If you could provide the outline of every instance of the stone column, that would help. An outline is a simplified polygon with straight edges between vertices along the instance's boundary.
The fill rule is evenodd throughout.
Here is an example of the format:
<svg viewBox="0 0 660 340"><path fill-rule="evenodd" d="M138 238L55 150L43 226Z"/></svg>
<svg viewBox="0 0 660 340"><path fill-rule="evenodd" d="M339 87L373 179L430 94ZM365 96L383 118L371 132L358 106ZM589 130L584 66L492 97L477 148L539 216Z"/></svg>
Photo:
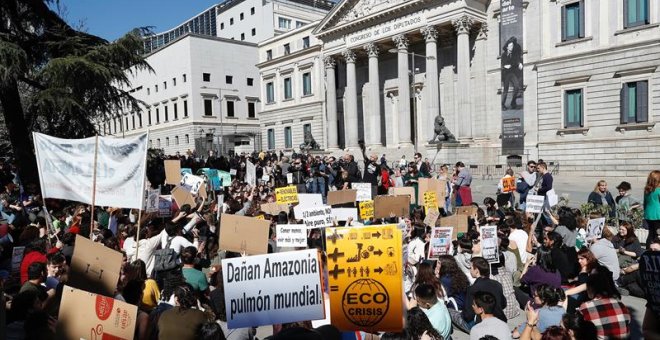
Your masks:
<svg viewBox="0 0 660 340"><path fill-rule="evenodd" d="M368 54L369 60L369 94L368 117L366 120L365 125L366 142L368 146L382 146L380 135L381 127L381 123L380 86L378 58L379 51L378 46L372 43L369 43L364 47Z"/></svg>
<svg viewBox="0 0 660 340"><path fill-rule="evenodd" d="M345 148L358 148L358 112L357 89L356 66L355 64L356 56L354 52L350 50L344 50L342 54L346 61L347 75L347 84L345 94L344 127L345 131Z"/></svg>
<svg viewBox="0 0 660 340"><path fill-rule="evenodd" d="M397 45L398 53L398 99L398 107L399 143L400 146L412 146L411 131L410 102L410 84L408 54L408 40L405 35L401 34L392 38L393 42Z"/></svg>
<svg viewBox="0 0 660 340"><path fill-rule="evenodd" d="M472 107L473 116L474 120L473 135L475 139L487 139L487 131L489 126L499 126L499 115L497 121L493 120L493 125L489 124L489 120L490 116L487 112L487 80L486 65L487 36L488 28L486 22L481 22L479 30L475 42L474 51L475 49L474 59L472 65L472 69L475 76L473 80L471 89L473 94Z"/></svg>
<svg viewBox="0 0 660 340"><path fill-rule="evenodd" d="M433 131L433 123L436 116L440 115L439 79L437 53L437 40L438 32L434 26L426 26L420 30L425 39L426 43L426 81L427 109L425 115L418 115L418 120L421 128L417 130L422 133L418 139L423 143L429 140L433 135L427 135Z"/></svg>
<svg viewBox="0 0 660 340"><path fill-rule="evenodd" d="M339 149L338 136L337 102L335 71L336 64L334 58L330 56L326 56L324 60L326 80L326 108L328 124L326 134L327 132L328 149Z"/></svg>
<svg viewBox="0 0 660 340"><path fill-rule="evenodd" d="M461 118L459 124L458 139L472 139L472 115L470 105L470 57L469 34L473 21L471 17L464 15L459 18L452 21L457 34L457 60L456 64L458 80L457 83L457 92L458 112L457 116Z"/></svg>

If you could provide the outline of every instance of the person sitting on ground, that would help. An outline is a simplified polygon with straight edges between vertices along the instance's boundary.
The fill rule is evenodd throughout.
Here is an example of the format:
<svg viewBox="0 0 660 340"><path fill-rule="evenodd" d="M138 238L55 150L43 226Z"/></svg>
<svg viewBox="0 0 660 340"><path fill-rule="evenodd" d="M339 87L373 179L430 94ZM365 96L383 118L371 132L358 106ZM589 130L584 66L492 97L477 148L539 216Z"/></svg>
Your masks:
<svg viewBox="0 0 660 340"><path fill-rule="evenodd" d="M602 230L601 238L591 245L590 250L601 265L603 265L609 269L613 276L613 280L618 280L620 275L620 267L616 249L612 243L613 235L612 231L607 227Z"/></svg>
<svg viewBox="0 0 660 340"><path fill-rule="evenodd" d="M441 255L438 259L436 270L441 282L442 286L444 289L448 298L452 299L456 304L456 310L463 310L466 297L466 293L469 286L469 282L467 277L459 268L455 258L450 255ZM453 308L453 304L448 304L448 308Z"/></svg>
<svg viewBox="0 0 660 340"><path fill-rule="evenodd" d="M624 268L637 262L638 259L644 251L639 240L635 234L635 230L631 223L627 222L622 222L619 227L619 233L612 238L612 245L618 252L619 268Z"/></svg>
<svg viewBox="0 0 660 340"><path fill-rule="evenodd" d="M512 339L507 323L503 321L494 315L495 311L498 309L496 297L491 293L483 291L479 291L473 294L472 303L471 302L473 313L477 315L481 321L470 330L470 340L479 340L488 335L493 336L497 339L502 340Z"/></svg>
<svg viewBox="0 0 660 340"><path fill-rule="evenodd" d="M547 284L555 288L561 288L561 277L554 264L550 251L546 247L542 247L537 250L537 254L529 258L524 269L520 282L521 282L521 287L516 289L516 295L519 305L523 308L532 297L538 286L542 284Z"/></svg>
<svg viewBox="0 0 660 340"><path fill-rule="evenodd" d="M578 311L586 321L590 321L595 325L598 337L602 339L624 339L630 337L630 328L631 316L627 307L620 301L621 297L617 290L611 274L607 268L599 268L596 273L590 275L587 281L587 292L590 300L581 304Z"/></svg>
<svg viewBox="0 0 660 340"><path fill-rule="evenodd" d="M534 294L534 304L541 307L537 310L539 314L535 327L538 332L543 333L549 326L559 326L565 311L563 307L560 303L565 297L563 289L551 287L550 285L544 284L540 284ZM526 324L523 324L514 330L513 337L516 338L520 336L524 331ZM532 308L531 302L527 305L527 309Z"/></svg>
<svg viewBox="0 0 660 340"><path fill-rule="evenodd" d="M427 284L420 284L415 289L415 301L418 308L422 310L427 317L435 331L442 336L442 339L448 339L451 332L451 318L445 304L438 299L436 289L433 285ZM409 313L413 310L411 309Z"/></svg>
<svg viewBox="0 0 660 340"><path fill-rule="evenodd" d="M188 340L194 340L200 326L207 321L207 317L205 313L197 308L198 302L193 289L187 284L177 287L174 291L174 295L175 307L163 312L158 321L158 338L162 340L171 339Z"/></svg>

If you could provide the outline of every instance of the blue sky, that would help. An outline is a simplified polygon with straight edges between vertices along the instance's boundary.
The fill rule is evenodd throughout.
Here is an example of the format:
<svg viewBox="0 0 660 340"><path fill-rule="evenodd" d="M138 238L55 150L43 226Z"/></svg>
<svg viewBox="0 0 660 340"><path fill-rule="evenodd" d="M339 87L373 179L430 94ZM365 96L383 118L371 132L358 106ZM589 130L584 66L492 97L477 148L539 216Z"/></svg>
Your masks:
<svg viewBox="0 0 660 340"><path fill-rule="evenodd" d="M82 21L87 32L112 41L123 35L135 27L154 26L154 32L161 32L169 29L200 13L215 4L222 2L221 0L97 0L60 0L60 5L66 8L65 20L75 27Z"/></svg>

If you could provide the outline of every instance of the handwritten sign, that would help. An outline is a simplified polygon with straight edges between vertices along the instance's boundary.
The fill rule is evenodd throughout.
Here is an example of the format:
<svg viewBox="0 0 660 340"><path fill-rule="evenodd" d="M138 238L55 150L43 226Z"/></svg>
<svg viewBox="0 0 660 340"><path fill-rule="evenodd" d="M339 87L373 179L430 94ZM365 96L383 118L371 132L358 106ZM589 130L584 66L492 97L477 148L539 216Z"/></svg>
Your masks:
<svg viewBox="0 0 660 340"><path fill-rule="evenodd" d="M372 187L370 183L351 183L351 185L352 189L356 189L357 191L356 197L356 201L360 202L361 201L371 200L372 198Z"/></svg>
<svg viewBox="0 0 660 340"><path fill-rule="evenodd" d="M305 225L297 225L283 224L281 225L277 225L276 230L276 241L277 247L307 247L307 230Z"/></svg>
<svg viewBox="0 0 660 340"><path fill-rule="evenodd" d="M158 211L160 189L148 189L147 192L147 199L145 203L146 207L145 206L145 210L147 213L156 212Z"/></svg>
<svg viewBox="0 0 660 340"><path fill-rule="evenodd" d="M332 209L331 207L326 205L327 206L316 206L309 208L303 209L301 212L302 218L306 227L309 228L320 228L333 226Z"/></svg>
<svg viewBox="0 0 660 340"><path fill-rule="evenodd" d="M510 193L515 191L516 189L516 179L513 177L505 177L503 178L502 179L502 185L503 187L502 192L505 193Z"/></svg>
<svg viewBox="0 0 660 340"><path fill-rule="evenodd" d="M438 209L438 204L437 193L434 191L428 191L424 193L424 205L426 209L427 212L435 210L436 212Z"/></svg>
<svg viewBox="0 0 660 340"><path fill-rule="evenodd" d="M434 209L436 210L430 210L427 212L424 220L424 224L430 226L434 226L436 223L440 215L440 213L438 209Z"/></svg>
<svg viewBox="0 0 660 340"><path fill-rule="evenodd" d="M180 183L180 187L181 187L187 191L194 195L198 194L201 186L203 185L204 181L201 177L190 174L185 174L182 178Z"/></svg>
<svg viewBox="0 0 660 340"><path fill-rule="evenodd" d="M294 208L294 217L297 219L302 219L302 211L307 208L323 206L323 199L321 194L306 194L298 193L298 204Z"/></svg>
<svg viewBox="0 0 660 340"><path fill-rule="evenodd" d="M276 199L276 204L287 204L298 203L298 194L296 186L288 186L275 189Z"/></svg>
<svg viewBox="0 0 660 340"><path fill-rule="evenodd" d="M374 217L374 201L372 200L368 200L370 201L365 201L359 202L360 219L364 221L370 219Z"/></svg>
<svg viewBox="0 0 660 340"><path fill-rule="evenodd" d="M440 256L450 254L450 250L452 246L453 227L433 227L431 234L431 237L428 254L428 259L436 259Z"/></svg>
<svg viewBox="0 0 660 340"><path fill-rule="evenodd" d="M543 209L544 201L545 197L544 196L534 195L528 195L526 199L526 210L524 210L528 213L541 213Z"/></svg>

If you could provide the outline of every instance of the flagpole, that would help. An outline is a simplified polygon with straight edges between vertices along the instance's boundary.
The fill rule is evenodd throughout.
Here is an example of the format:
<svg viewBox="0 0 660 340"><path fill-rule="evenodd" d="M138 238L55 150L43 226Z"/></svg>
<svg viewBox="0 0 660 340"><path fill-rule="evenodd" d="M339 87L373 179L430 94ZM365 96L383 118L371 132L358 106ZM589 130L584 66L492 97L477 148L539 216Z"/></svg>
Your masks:
<svg viewBox="0 0 660 340"><path fill-rule="evenodd" d="M96 188L97 165L98 153L98 133L95 138L95 149L94 158L93 171L92 194L91 216L90 225L90 233L89 237L91 241L93 239L94 217L95 204Z"/></svg>
<svg viewBox="0 0 660 340"><path fill-rule="evenodd" d="M144 201L145 191L144 193L145 185L145 181L147 169L147 164L146 160L148 151L148 143L150 131L148 129L145 141L147 145L145 148L144 162L144 166L143 179L141 185L142 189L143 187L141 198L141 204L138 213L137 227L136 236L136 245L135 258L137 261L139 252L140 228L142 212L144 205Z"/></svg>
<svg viewBox="0 0 660 340"><path fill-rule="evenodd" d="M49 212L47 208L44 192L44 187L43 180L41 174L40 163L41 165L39 154L39 150L36 139L37 139L36 132L33 132L33 144L35 152L35 155L38 161L37 162L39 176L40 192L43 205L44 213L50 216ZM46 219L46 232L48 240L47 245L47 250L49 251L51 246L50 243L50 222L52 222L52 217Z"/></svg>

